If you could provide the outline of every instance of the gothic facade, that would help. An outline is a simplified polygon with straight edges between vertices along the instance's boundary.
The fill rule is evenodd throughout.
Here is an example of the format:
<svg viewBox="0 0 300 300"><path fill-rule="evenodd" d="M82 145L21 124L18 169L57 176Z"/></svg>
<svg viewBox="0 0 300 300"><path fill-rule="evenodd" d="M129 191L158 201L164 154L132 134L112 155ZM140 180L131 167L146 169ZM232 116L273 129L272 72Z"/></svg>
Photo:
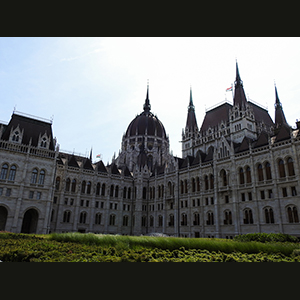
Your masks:
<svg viewBox="0 0 300 300"><path fill-rule="evenodd" d="M207 111L200 127L198 125L191 91L185 127L182 132L182 158L173 156L169 150L169 139L162 122L151 111L148 86L143 110L129 125L123 137L119 154L106 167L102 161L92 162L91 156L87 157L61 152L52 135L51 122L14 113L9 123L0 125L0 229L15 232L41 233L58 232L87 232L134 235L160 233L172 236L195 237L212 237L231 238L238 234L257 232L279 232L300 236L299 210L300 206L299 188L300 164L300 122L293 128L287 122L275 86L275 117L273 121L266 109L246 99L237 63L233 103L224 102Z"/></svg>

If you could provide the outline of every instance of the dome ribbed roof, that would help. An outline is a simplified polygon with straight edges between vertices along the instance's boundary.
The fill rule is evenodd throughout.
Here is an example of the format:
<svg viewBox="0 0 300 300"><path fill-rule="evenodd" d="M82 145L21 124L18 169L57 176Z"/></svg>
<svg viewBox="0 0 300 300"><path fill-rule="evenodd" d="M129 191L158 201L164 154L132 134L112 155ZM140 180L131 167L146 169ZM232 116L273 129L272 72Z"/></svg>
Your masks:
<svg viewBox="0 0 300 300"><path fill-rule="evenodd" d="M144 134L155 136L155 134L159 137L166 137L166 134L165 129L163 125L158 118L151 113L147 113L143 112L134 119L129 125L126 132L125 136L127 137L139 135L146 135Z"/></svg>
<svg viewBox="0 0 300 300"><path fill-rule="evenodd" d="M150 102L149 99L149 84L147 87L147 93L145 102L143 107L144 111L133 120L129 125L125 134L126 137L134 136L139 135L146 135L144 134L155 136L155 135L159 137L165 138L166 137L166 133L163 125L156 116L155 116L150 112L151 108Z"/></svg>

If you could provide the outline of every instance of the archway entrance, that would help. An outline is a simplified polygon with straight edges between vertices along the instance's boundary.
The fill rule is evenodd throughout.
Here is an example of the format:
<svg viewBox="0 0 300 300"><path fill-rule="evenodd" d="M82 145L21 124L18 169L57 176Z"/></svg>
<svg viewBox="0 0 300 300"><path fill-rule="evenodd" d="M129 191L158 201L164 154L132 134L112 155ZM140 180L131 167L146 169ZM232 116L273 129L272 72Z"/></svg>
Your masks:
<svg viewBox="0 0 300 300"><path fill-rule="evenodd" d="M31 209L27 210L25 214L24 214L22 226L21 233L36 233L38 218L38 212L34 209Z"/></svg>
<svg viewBox="0 0 300 300"><path fill-rule="evenodd" d="M8 212L6 208L2 206L0 206L0 231L4 231L5 229L7 218Z"/></svg>

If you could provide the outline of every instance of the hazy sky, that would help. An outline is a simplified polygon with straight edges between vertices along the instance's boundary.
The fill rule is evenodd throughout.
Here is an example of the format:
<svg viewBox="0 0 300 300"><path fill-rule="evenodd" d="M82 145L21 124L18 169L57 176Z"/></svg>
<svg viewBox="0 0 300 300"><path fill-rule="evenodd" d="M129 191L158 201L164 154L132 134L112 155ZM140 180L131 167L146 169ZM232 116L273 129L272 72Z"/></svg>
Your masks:
<svg viewBox="0 0 300 300"><path fill-rule="evenodd" d="M100 153L105 164L110 161L114 153L118 154L121 144L122 137L132 119L143 110L147 87L147 79L149 79L149 95L152 113L156 114L164 125L170 140L170 147L174 155L181 156L181 132L185 126L191 85L198 126L201 126L206 109L225 100L232 101L232 93L224 91L235 81L235 63L237 58L241 77L247 97L267 107L270 115L274 121L274 106L275 100L274 79L288 123L294 127L296 119L300 118L300 107L298 103L300 99L300 37L244 37L240 38L232 37L120 37L78 37L63 38L49 37L1 37L0 42L0 120L8 122L14 109L21 112L49 119L53 117L53 133L60 145L60 149L82 154L87 156L93 147L93 161Z"/></svg>

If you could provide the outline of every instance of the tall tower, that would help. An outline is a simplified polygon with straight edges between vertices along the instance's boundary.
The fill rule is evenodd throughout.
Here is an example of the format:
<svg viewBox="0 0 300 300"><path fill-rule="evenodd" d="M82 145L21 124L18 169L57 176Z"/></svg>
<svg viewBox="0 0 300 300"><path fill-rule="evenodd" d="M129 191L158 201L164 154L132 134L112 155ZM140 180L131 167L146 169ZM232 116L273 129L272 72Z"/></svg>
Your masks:
<svg viewBox="0 0 300 300"><path fill-rule="evenodd" d="M190 99L188 109L187 119L185 128L182 133L182 156L183 158L187 156L188 155L194 155L194 142L198 135L198 131L199 131L197 123L195 111L195 107L193 103L192 94L192 88L190 88Z"/></svg>
<svg viewBox="0 0 300 300"><path fill-rule="evenodd" d="M252 106L248 102L246 98L242 80L241 79L237 62L236 63L236 73L235 88L233 102L233 106L230 113L229 117L231 137L232 141L239 143L246 137L253 139L257 137L255 120L254 113Z"/></svg>
<svg viewBox="0 0 300 300"><path fill-rule="evenodd" d="M281 127L283 125L287 125L288 127L288 124L286 120L285 115L282 108L282 105L279 99L276 84L275 87L275 128Z"/></svg>

